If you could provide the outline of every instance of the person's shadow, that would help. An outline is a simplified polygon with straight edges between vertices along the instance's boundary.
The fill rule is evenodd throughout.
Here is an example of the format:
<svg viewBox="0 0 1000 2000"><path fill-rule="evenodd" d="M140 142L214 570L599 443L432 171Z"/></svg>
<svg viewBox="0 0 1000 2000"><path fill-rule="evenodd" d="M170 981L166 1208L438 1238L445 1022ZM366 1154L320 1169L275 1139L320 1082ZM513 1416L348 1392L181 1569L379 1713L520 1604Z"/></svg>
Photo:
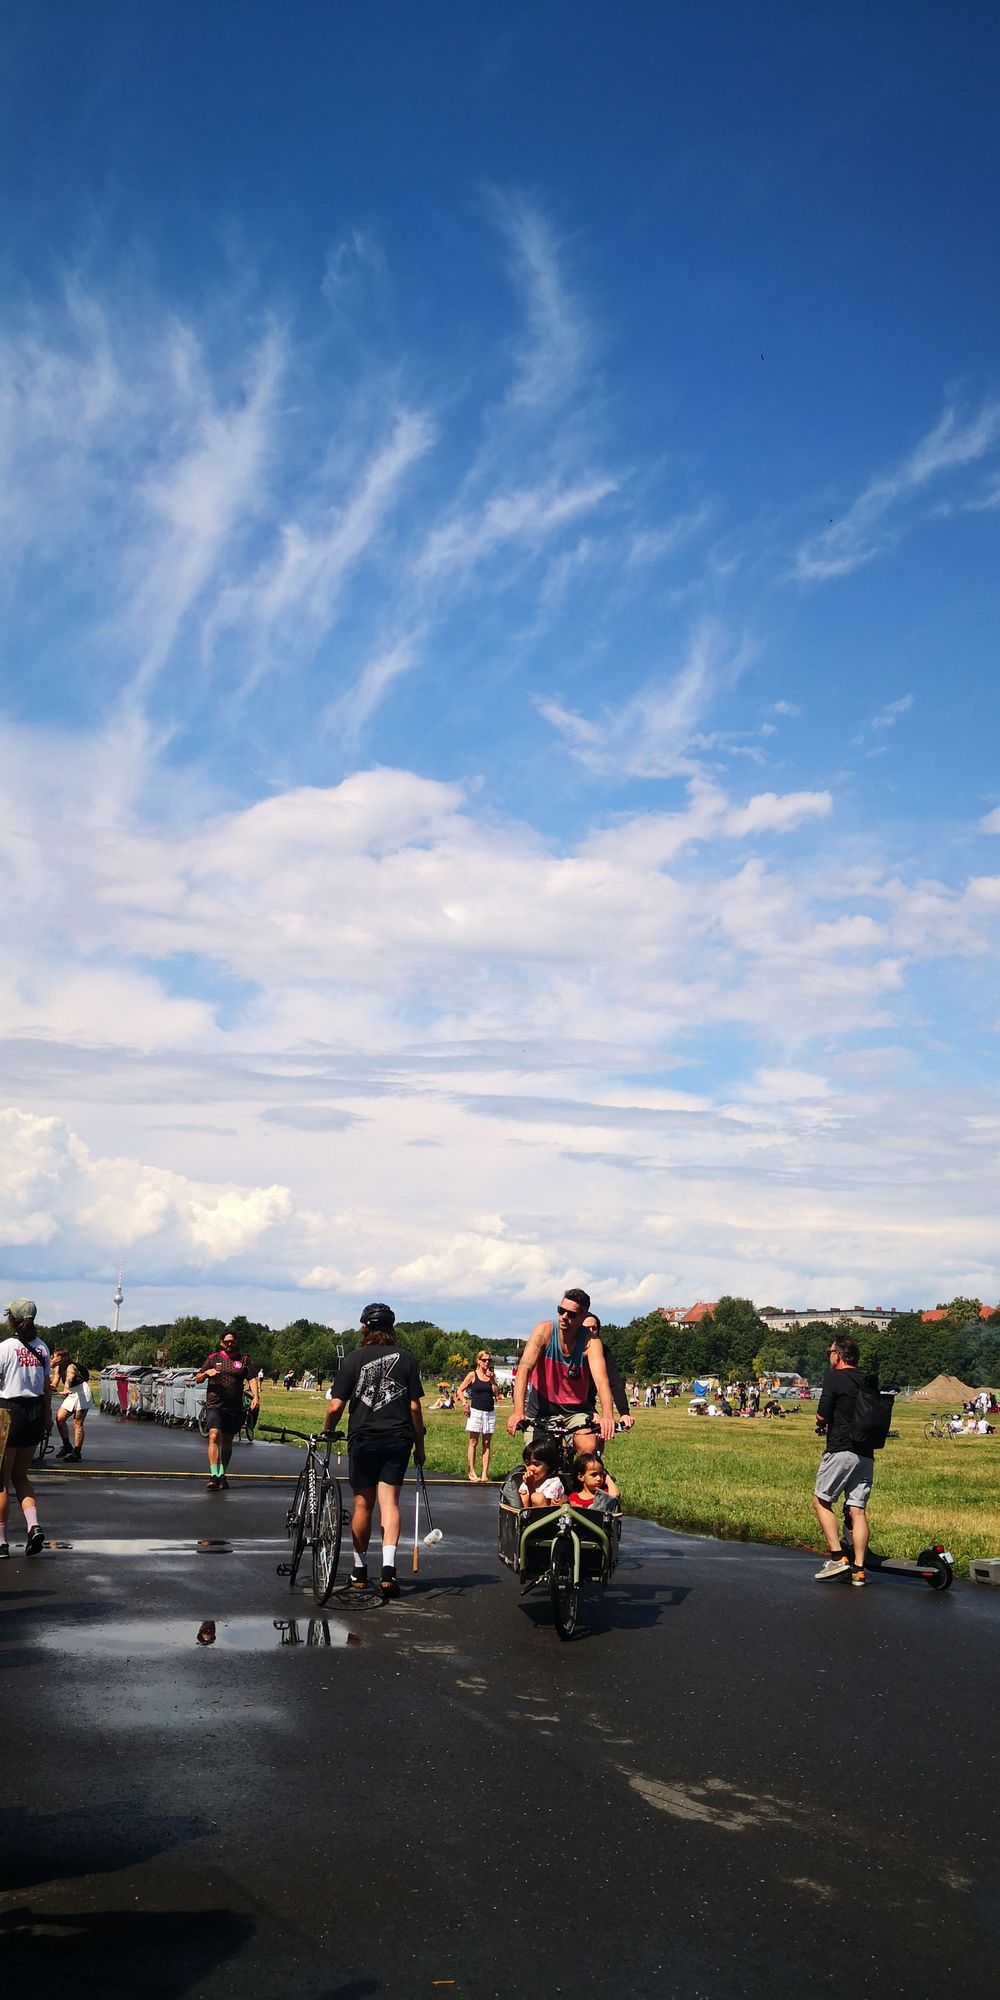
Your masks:
<svg viewBox="0 0 1000 2000"><path fill-rule="evenodd" d="M5 1986L12 1991L72 1994L75 2000L107 2000L108 1993L142 1993L156 2000L178 2000L214 1975L248 1946L258 1930L254 1918L226 1908L136 1912L113 1909L76 1913L37 1908L25 1902L0 1914ZM308 1978L295 1980L302 2000L366 2000L384 1990L380 1980L364 1976L331 1986L321 1973L322 1986L317 1990Z"/></svg>
<svg viewBox="0 0 1000 2000"><path fill-rule="evenodd" d="M93 1806L53 1812L9 1805L4 1814L5 1844L4 1887L9 1893L78 1876L113 1871L142 1863L187 1844L204 1833L207 1825L200 1815L152 1815L139 1803L119 1800L111 1813Z"/></svg>

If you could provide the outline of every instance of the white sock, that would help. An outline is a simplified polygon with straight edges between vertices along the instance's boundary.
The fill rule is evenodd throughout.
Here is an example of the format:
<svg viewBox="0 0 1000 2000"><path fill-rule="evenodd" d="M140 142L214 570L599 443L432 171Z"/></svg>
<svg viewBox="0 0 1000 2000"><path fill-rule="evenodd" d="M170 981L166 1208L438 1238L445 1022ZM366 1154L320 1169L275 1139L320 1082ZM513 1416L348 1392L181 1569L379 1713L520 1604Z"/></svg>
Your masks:
<svg viewBox="0 0 1000 2000"><path fill-rule="evenodd" d="M382 1558L383 1568L395 1569L396 1565L397 1546L383 1543L382 1552Z"/></svg>
<svg viewBox="0 0 1000 2000"><path fill-rule="evenodd" d="M356 1570L364 1570L367 1566L367 1554L361 1554L355 1548L353 1556L353 1565Z"/></svg>

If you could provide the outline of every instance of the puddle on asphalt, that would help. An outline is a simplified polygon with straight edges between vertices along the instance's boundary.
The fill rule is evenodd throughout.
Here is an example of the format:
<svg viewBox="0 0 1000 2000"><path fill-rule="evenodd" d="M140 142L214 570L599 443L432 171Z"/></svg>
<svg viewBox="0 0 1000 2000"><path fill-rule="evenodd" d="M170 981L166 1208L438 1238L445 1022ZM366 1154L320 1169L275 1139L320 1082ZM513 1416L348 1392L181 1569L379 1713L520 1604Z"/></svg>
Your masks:
<svg viewBox="0 0 1000 2000"><path fill-rule="evenodd" d="M80 1627L67 1625L40 1628L34 1636L35 1642L46 1650L80 1656L168 1656L197 1645L244 1652L268 1651L277 1647L305 1646L330 1648L361 1645L361 1638L338 1620L328 1618L270 1619L257 1616L202 1621L198 1627L189 1619L106 1621Z"/></svg>

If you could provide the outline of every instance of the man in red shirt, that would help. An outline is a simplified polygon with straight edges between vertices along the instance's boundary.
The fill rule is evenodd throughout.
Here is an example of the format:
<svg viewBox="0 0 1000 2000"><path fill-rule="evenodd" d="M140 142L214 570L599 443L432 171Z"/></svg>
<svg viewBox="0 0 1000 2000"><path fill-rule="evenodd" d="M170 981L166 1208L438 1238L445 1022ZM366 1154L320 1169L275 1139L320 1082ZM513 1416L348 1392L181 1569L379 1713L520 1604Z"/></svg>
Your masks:
<svg viewBox="0 0 1000 2000"><path fill-rule="evenodd" d="M209 1476L207 1491L217 1493L227 1487L226 1475L232 1452L234 1439L244 1420L244 1386L249 1384L252 1410L256 1411L259 1401L259 1383L246 1354L241 1353L237 1334L230 1328L223 1335L218 1350L212 1353L194 1377L195 1384L207 1378L206 1414L208 1421L208 1454Z"/></svg>

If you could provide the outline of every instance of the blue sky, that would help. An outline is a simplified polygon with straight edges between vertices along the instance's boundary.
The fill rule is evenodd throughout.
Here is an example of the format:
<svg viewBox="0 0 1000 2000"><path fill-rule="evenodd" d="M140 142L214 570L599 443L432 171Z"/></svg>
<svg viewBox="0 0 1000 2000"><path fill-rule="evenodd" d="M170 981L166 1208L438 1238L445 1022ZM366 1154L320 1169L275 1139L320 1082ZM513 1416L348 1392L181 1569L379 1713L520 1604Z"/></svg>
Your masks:
<svg viewBox="0 0 1000 2000"><path fill-rule="evenodd" d="M610 1318L736 1289L768 1304L930 1303L959 1291L1000 1298L996 1213L1000 789L993 728L1000 521L996 76L1000 26L983 10L550 5L103 7L39 3L6 8L0 159L7 198L0 230L0 549L5 972L0 977L0 1264L49 1316L104 1315L121 1257L132 1320L195 1308L352 1322L365 1297L498 1333L528 1323L572 1277Z"/></svg>

